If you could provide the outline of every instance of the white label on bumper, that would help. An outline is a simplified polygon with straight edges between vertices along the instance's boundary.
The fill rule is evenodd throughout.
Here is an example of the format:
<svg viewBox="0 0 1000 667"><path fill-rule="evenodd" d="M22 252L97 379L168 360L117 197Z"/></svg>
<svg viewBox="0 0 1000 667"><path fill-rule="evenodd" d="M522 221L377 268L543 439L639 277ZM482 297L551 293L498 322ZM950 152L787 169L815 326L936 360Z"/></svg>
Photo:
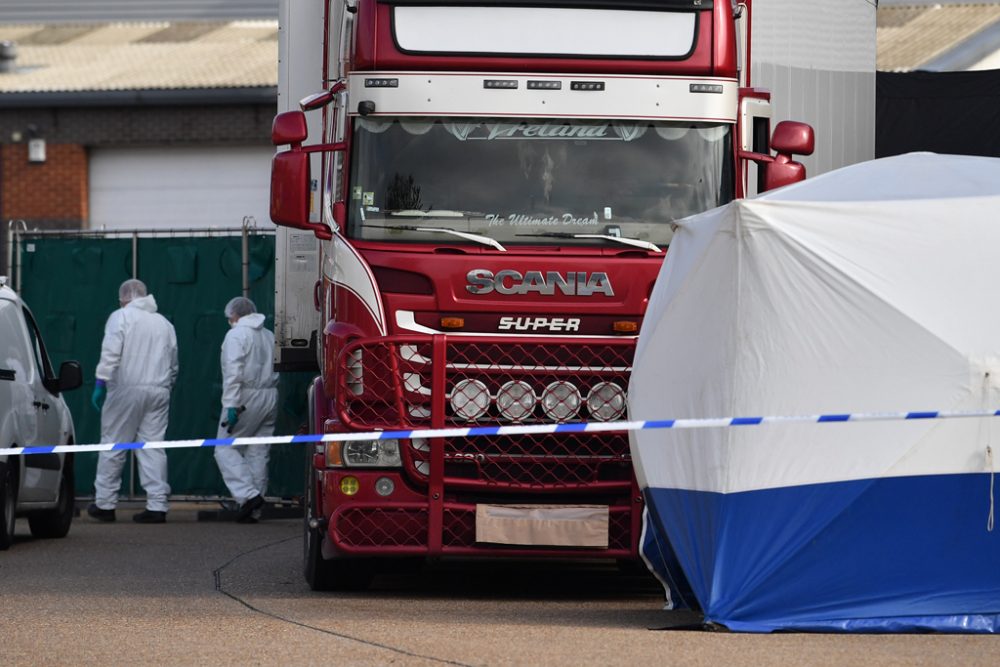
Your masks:
<svg viewBox="0 0 1000 667"><path fill-rule="evenodd" d="M538 546L559 546L608 548L609 506L593 505L487 505L479 504L476 513L476 542Z"/></svg>

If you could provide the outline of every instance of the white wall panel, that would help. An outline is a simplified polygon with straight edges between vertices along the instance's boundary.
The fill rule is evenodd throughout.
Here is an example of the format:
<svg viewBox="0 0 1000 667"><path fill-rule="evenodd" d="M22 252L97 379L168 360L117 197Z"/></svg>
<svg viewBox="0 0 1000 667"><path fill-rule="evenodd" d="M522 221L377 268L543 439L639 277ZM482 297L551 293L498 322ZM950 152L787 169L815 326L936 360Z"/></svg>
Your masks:
<svg viewBox="0 0 1000 667"><path fill-rule="evenodd" d="M245 215L255 216L258 226L269 226L269 172L273 150L268 146L238 147L163 147L94 149L90 156L90 227L94 229L219 228L237 228Z"/></svg>
<svg viewBox="0 0 1000 667"><path fill-rule="evenodd" d="M782 120L796 120L811 124L816 132L816 149L813 155L802 159L810 176L874 157L876 32L876 7L870 0L844 0L837 2L822 0L754 0L751 33L752 56L751 85L771 90L773 107L772 125Z"/></svg>

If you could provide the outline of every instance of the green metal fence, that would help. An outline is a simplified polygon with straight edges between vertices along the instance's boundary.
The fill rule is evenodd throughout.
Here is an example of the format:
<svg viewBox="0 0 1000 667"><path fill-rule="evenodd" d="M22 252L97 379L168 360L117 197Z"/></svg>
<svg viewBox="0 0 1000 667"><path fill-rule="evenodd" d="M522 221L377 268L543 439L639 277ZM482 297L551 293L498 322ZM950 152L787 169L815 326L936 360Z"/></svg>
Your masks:
<svg viewBox="0 0 1000 667"><path fill-rule="evenodd" d="M274 295L274 233L246 229L190 232L19 233L12 239L11 272L16 287L33 311L56 369L63 360L75 359L83 365L85 386L64 395L74 417L77 443L100 442L100 414L89 404L105 321L117 305L117 290L122 281L134 276L144 281L157 302L159 311L173 323L178 337L179 373L171 402L167 439L215 437L221 405L220 347L228 326L222 310L229 299L245 292L268 318L266 326L273 329ZM169 479L173 498L214 498L228 496L210 449L168 449ZM301 495L305 452L300 445L272 446L268 496L289 497ZM306 390L311 379L310 373L281 374L277 434L294 434L306 425ZM76 490L79 497L92 496L97 454L82 453L76 459ZM143 495L131 465L127 466L122 493L129 498Z"/></svg>

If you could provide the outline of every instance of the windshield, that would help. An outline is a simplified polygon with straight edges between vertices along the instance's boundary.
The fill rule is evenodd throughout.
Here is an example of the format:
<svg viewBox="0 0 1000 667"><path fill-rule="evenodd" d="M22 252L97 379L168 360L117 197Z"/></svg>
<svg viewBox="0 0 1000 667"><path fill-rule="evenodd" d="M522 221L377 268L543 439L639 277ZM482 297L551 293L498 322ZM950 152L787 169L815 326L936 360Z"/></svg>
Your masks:
<svg viewBox="0 0 1000 667"><path fill-rule="evenodd" d="M722 124L533 119L465 118L461 119L387 118L356 118L353 124L351 180L347 198L349 235L370 240L490 245L489 240L503 244L592 245L620 245L616 239L637 240L663 248L670 242L673 221L727 202L733 198L731 125Z"/></svg>

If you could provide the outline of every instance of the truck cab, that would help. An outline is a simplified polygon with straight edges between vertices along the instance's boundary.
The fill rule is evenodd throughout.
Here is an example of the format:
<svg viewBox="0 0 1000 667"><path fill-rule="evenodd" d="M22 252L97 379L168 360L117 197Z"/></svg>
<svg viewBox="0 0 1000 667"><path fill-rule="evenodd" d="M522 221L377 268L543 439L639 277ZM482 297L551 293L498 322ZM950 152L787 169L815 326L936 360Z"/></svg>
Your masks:
<svg viewBox="0 0 1000 667"><path fill-rule="evenodd" d="M745 6L717 0L529 1L512 6L478 1L357 0L326 3L322 87L274 120L271 216L277 224L319 240L315 287L309 295L318 312L314 347L320 372L311 391L312 430L319 433L622 420L636 339L653 284L680 220L754 191L800 180L806 172L793 156L813 152L812 127L787 120L771 129L769 93L748 86ZM633 473L626 432L330 441L315 448L307 474L306 578L314 588L362 587L376 570L406 557L497 556L638 559L643 505ZM323 119L311 145L308 114Z"/></svg>

